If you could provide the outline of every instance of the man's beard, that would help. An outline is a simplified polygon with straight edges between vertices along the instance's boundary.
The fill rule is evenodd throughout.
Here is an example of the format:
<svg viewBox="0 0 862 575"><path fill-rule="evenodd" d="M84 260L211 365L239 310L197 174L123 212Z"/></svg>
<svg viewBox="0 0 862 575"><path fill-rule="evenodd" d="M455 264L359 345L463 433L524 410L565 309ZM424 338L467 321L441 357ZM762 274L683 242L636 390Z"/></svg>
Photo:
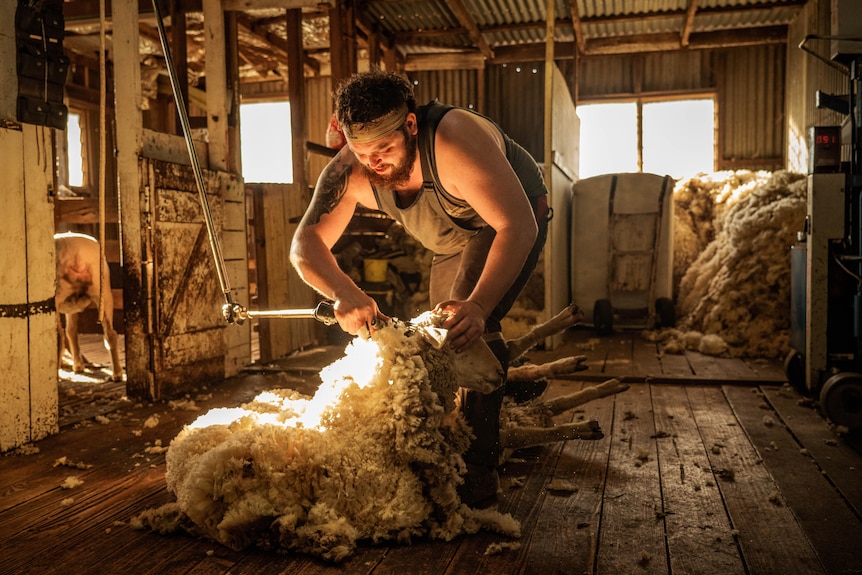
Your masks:
<svg viewBox="0 0 862 575"><path fill-rule="evenodd" d="M418 139L416 135L410 135L403 130L405 149L405 154L402 162L394 166L391 172L387 174L382 174L377 172L363 164L363 169L371 184L377 188L384 189L391 189L401 184L405 183L409 180L418 152Z"/></svg>

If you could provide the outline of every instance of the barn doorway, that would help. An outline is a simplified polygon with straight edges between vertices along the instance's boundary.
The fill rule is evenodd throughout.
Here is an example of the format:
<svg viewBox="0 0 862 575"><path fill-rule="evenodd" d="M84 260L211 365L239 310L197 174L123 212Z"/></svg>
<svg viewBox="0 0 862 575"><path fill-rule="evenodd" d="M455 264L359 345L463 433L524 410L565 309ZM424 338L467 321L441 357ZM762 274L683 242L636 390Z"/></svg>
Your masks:
<svg viewBox="0 0 862 575"><path fill-rule="evenodd" d="M54 199L54 231L83 233L99 240L100 234L98 108L90 104L70 105L66 130L56 132L54 146L57 188ZM59 424L63 427L113 411L126 402L126 384L124 380L114 381L110 354L103 343L103 333L96 306L92 304L78 316L78 342L84 361L84 370L74 371L68 348L61 357L58 372ZM113 302L112 318L114 328L118 333L118 345L121 365L125 365L125 354L121 257L118 202L110 182L115 181L113 165L109 162L105 169L109 184L106 194L104 251L110 273L109 278ZM65 319L61 314L60 321L65 327ZM105 144L112 149L113 144L108 140Z"/></svg>

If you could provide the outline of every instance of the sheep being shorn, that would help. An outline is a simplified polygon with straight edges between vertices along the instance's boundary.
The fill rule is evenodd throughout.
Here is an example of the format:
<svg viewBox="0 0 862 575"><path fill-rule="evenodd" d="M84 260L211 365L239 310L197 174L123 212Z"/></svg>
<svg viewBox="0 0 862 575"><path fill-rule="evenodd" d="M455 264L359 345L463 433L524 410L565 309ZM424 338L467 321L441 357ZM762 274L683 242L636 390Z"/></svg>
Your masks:
<svg viewBox="0 0 862 575"><path fill-rule="evenodd" d="M521 525L513 518L493 510L474 510L461 502L456 490L466 468L462 457L472 436L454 402L457 386L469 385L488 391L500 384L500 366L483 341L473 347L487 354L479 359L473 351L456 355L441 341L430 343L438 317L425 313L409 325L394 321L367 339L357 338L347 346L345 356L322 370L320 387L312 398L287 390L268 391L240 408L212 410L182 430L172 442L166 456L166 482L177 501L138 515L134 523L163 533L181 529L207 536L235 550L251 547L300 552L338 563L352 554L359 540L409 542L414 536L446 540L485 528L518 538ZM465 359L474 361L466 367L459 362Z"/></svg>
<svg viewBox="0 0 862 575"><path fill-rule="evenodd" d="M501 413L501 431L500 438L503 460L508 459L514 450L569 440L596 440L604 437L599 422L593 419L569 423L555 423L555 417L591 401L627 390L630 386L617 379L612 379L567 395L545 400L541 395L549 379L565 377L588 368L584 363L587 357L582 355L564 357L539 365L519 361L527 352L544 339L580 323L585 314L577 305L571 304L545 323L534 326L522 336L506 342L510 360L517 364L508 369L507 394Z"/></svg>

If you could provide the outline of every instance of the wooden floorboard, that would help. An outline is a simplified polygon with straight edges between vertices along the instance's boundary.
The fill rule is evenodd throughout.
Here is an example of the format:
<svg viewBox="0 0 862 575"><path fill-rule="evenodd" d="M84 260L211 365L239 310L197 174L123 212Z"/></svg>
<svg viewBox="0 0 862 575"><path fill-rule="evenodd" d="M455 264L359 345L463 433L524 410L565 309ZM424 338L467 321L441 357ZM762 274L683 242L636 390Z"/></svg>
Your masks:
<svg viewBox="0 0 862 575"><path fill-rule="evenodd" d="M658 385L652 387L653 414L656 431L657 454L661 476L662 516L665 524L670 570L676 575L744 575L745 566L736 544L733 529L723 503L720 490L714 479L706 449L694 418L685 387L680 385Z"/></svg>
<svg viewBox="0 0 862 575"><path fill-rule="evenodd" d="M724 391L738 419L745 429L752 444L777 485L777 492L770 502L791 509L794 517L807 533L813 545L822 551L819 556L827 573L862 573L862 556L855 547L862 539L862 525L851 509L845 505L841 495L830 482L827 474L822 472L810 453L788 430L784 420L799 429L805 424L797 425L794 417L786 413L785 420L766 402L761 391L727 386ZM823 432L818 439L827 439L827 430L821 425ZM824 515L823 509L832 509L830 513Z"/></svg>
<svg viewBox="0 0 862 575"><path fill-rule="evenodd" d="M122 399L123 386L102 381L61 381L62 432L37 443L39 453L0 455L0 574L121 573L271 575L546 575L642 573L715 575L862 574L862 457L859 437L838 435L816 409L816 403L786 386L780 360L714 358L694 352L670 356L632 330L601 339L587 330L570 330L557 350L532 350L530 361L548 361L567 355L586 355L589 370L551 382L545 394L558 395L617 376L632 384L623 394L597 400L557 421L597 418L606 437L593 441L574 441L517 452L501 469L502 488L497 507L522 522L523 535L516 541L485 531L449 542L417 540L411 546L362 544L344 564L331 565L309 557L256 550L233 551L202 537L159 534L132 529L128 521L139 512L173 501L164 484L164 454L148 452L158 444L167 445L183 426L210 408L239 405L266 388L290 386L308 394L315 387L317 370L340 354L336 348L319 348L248 369L241 377L216 383L196 400L198 411L174 408L166 402L136 403ZM491 543L515 543L498 554L486 554ZM84 482L68 490L59 486L70 475ZM99 363L100 340L84 352ZM159 416L156 426L144 425L153 414Z"/></svg>
<svg viewBox="0 0 862 575"><path fill-rule="evenodd" d="M707 453L715 484L719 487L744 559L750 572L771 573L819 574L825 572L810 543L790 510L784 504L774 480L735 417L720 387L692 386L686 389L693 407L693 414L705 446L709 447Z"/></svg>
<svg viewBox="0 0 862 575"><path fill-rule="evenodd" d="M620 573L639 572L653 574L667 573L659 475L655 447L655 428L653 423L649 387L645 384L633 384L628 391L616 396L613 417L613 432L608 460L608 468L605 483L602 488L602 500L597 555L597 571L603 573Z"/></svg>

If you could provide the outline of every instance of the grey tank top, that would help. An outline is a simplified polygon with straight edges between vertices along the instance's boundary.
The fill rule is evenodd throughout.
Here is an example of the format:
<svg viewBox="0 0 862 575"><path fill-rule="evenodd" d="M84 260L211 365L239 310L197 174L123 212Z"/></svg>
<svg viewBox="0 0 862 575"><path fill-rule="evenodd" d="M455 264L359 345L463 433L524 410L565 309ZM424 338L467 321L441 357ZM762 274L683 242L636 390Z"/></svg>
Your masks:
<svg viewBox="0 0 862 575"><path fill-rule="evenodd" d="M441 104L435 100L417 109L419 125L418 152L422 166L423 188L410 206L402 208L397 205L395 191L373 187L377 208L401 223L407 232L435 254L451 254L461 251L470 237L487 224L468 203L447 193L438 180L433 144L439 120L454 107ZM547 193L539 167L530 154L505 134L498 126L505 142L507 157L533 206L536 198Z"/></svg>

